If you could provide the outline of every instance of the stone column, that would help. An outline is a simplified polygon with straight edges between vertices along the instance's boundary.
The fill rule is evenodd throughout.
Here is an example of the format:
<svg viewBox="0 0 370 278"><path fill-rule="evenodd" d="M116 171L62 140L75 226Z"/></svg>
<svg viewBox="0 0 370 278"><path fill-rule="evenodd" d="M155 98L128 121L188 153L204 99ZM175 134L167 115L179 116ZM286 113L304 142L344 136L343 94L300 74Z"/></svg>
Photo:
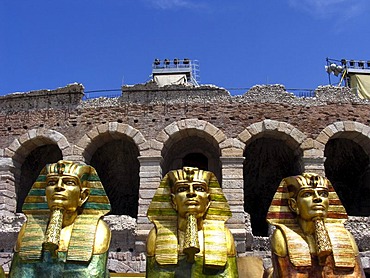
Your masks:
<svg viewBox="0 0 370 278"><path fill-rule="evenodd" d="M303 157L302 160L303 160L304 172L310 172L315 173L320 175L325 176L325 169L324 167L325 157Z"/></svg>
<svg viewBox="0 0 370 278"><path fill-rule="evenodd" d="M7 273L9 270L13 249L21 226L26 218L22 214L16 214L16 205L15 178L15 173L20 174L20 170L15 168L13 161L10 157L6 157L4 149L0 149L0 241L1 249L0 256L0 264Z"/></svg>
<svg viewBox="0 0 370 278"><path fill-rule="evenodd" d="M147 218L147 211L150 203L160 183L162 176L161 164L162 158L161 156L141 156L138 157L140 164L140 171L139 175L140 179L140 183L139 194L137 223L135 248L137 252L145 252L145 244L147 236L149 232L153 225Z"/></svg>
<svg viewBox="0 0 370 278"><path fill-rule="evenodd" d="M314 149L310 149L308 150L304 150L303 155L302 161L303 163L303 171L306 172L310 172L325 176L325 170L324 165L325 159L324 154L322 150Z"/></svg>
<svg viewBox="0 0 370 278"><path fill-rule="evenodd" d="M15 170L13 164L12 159L7 157L0 156L0 213L3 215L13 215L16 211L16 202L15 181L14 173L10 170L13 168L13 172Z"/></svg>
<svg viewBox="0 0 370 278"><path fill-rule="evenodd" d="M232 218L228 220L227 225L231 231L234 237L236 245L237 252L241 253L246 251L246 236L244 206L244 194L243 171L243 167L244 157L240 157L222 156L220 158L222 165L222 189L227 199L231 209L232 213Z"/></svg>
<svg viewBox="0 0 370 278"><path fill-rule="evenodd" d="M324 151L325 147L324 144L310 138L308 138L301 144L301 148L303 151L303 155L302 159L303 165L303 171L306 172L310 172L325 176L324 161L325 163Z"/></svg>

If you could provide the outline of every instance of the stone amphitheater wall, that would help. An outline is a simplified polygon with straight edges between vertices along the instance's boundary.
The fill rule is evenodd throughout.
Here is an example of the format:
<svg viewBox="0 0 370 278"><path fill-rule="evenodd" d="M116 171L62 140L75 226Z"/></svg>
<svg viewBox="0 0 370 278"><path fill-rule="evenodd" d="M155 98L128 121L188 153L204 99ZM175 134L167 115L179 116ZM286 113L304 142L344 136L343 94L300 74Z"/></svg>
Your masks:
<svg viewBox="0 0 370 278"><path fill-rule="evenodd" d="M335 139L356 144L367 159L363 170L364 190L370 190L370 103L357 97L347 88L328 86L317 88L313 98L299 98L286 91L283 85L254 86L242 96L232 96L224 89L209 85L197 87L175 86L160 88L150 83L122 87L121 97L111 98L84 99L84 87L78 83L57 89L13 94L0 97L0 264L8 270L12 251L19 230L26 217L17 210L17 203L26 189L21 186L26 163L31 159L40 164L31 154L40 147L52 145L59 150L63 159L87 163L97 160L96 154L99 149L114 141L130 142L138 151L138 164L136 201L132 203L138 208L136 217L125 215L109 215L105 217L113 232L109 258L109 267L112 272L145 272L145 239L152 225L146 218L146 210L162 177L168 170L181 165L181 160L188 152L202 153L207 157L209 169L215 172L220 181L233 213L228 225L234 235L239 256L253 255L263 258L265 268L271 266L268 235L263 236L255 235L251 225L254 215L247 212L245 203L246 183L245 156L256 146L264 147L263 142L276 143L286 147L297 161L293 168L325 174L326 146ZM347 226L355 236L366 271L370 271L369 208L365 208L363 214L350 216ZM279 172L282 163L277 162L272 171ZM122 162L119 167L130 167Z"/></svg>

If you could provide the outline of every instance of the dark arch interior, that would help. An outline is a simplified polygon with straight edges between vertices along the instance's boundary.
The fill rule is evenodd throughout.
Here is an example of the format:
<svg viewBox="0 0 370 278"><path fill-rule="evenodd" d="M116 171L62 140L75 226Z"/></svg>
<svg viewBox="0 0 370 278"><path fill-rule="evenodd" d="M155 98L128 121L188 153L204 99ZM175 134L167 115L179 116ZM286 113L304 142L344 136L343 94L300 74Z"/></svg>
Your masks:
<svg viewBox="0 0 370 278"><path fill-rule="evenodd" d="M164 176L168 171L181 168L184 166L193 166L213 172L221 184L221 176L220 153L218 148L205 139L201 137L195 136L191 136L180 139L176 142L172 144L163 156L162 171Z"/></svg>
<svg viewBox="0 0 370 278"><path fill-rule="evenodd" d="M351 140L342 138L338 138L329 140L325 148L325 154L326 160L324 164L326 176L332 183L348 214L354 216L370 216L370 178L369 157L359 145Z"/></svg>
<svg viewBox="0 0 370 278"><path fill-rule="evenodd" d="M300 174L301 170L300 157L294 155L294 152L281 140L270 138L261 138L252 142L246 149L244 154L245 158L243 174L244 180L244 210L249 213L251 217L251 221L252 231L255 236L268 236L268 225L266 221L267 211L271 203L273 197L282 179L289 176Z"/></svg>
<svg viewBox="0 0 370 278"><path fill-rule="evenodd" d="M36 180L40 172L45 165L50 163L54 163L62 159L62 153L58 146L53 144L38 147L32 151L30 153L26 158L21 168L20 184L17 188L17 207L16 211L21 212L24 201L27 196L29 191Z"/></svg>
<svg viewBox="0 0 370 278"><path fill-rule="evenodd" d="M208 170L208 158L204 155L200 153L189 153L183 158L183 162L182 164L183 168L185 166L196 167L203 170Z"/></svg>
<svg viewBox="0 0 370 278"><path fill-rule="evenodd" d="M138 209L139 176L139 169L140 167L138 159L139 153L138 149L133 141L129 138L122 140L115 140L105 144L96 150L90 162L91 166L95 168L103 184L112 207L111 214L118 215L128 215L135 218L137 217Z"/></svg>

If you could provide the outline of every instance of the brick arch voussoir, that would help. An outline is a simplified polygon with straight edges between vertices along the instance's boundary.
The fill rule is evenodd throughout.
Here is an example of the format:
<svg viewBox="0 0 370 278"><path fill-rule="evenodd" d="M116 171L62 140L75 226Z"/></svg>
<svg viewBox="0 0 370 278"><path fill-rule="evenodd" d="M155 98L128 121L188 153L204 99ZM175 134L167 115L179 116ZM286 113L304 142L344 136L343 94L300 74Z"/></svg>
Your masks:
<svg viewBox="0 0 370 278"><path fill-rule="evenodd" d="M152 140L147 140L143 142L138 145L139 153L140 156L160 156L164 146L163 143L160 142L154 139L150 139Z"/></svg>
<svg viewBox="0 0 370 278"><path fill-rule="evenodd" d="M370 127L364 124L358 122L350 121L339 121L325 127L319 134L316 139L317 142L321 143L322 151L324 151L326 145L330 139L342 138L351 140L359 144L369 156L370 154Z"/></svg>
<svg viewBox="0 0 370 278"><path fill-rule="evenodd" d="M108 123L99 125L95 127L83 136L81 138L76 145L76 154L84 158L86 162L90 161L93 154L97 149L106 143L110 142L110 141L128 138L132 139L137 147L147 141L140 131L127 124L120 123L116 122L110 122Z"/></svg>
<svg viewBox="0 0 370 278"><path fill-rule="evenodd" d="M37 129L32 129L23 134L18 138L14 139L12 143L4 150L5 158L7 166L6 167L13 176L15 183L19 182L21 174L21 168L25 160L30 153L36 148L44 145L53 144L57 145L60 150L62 151L62 155L70 148L70 144L64 135L52 129L39 128ZM13 190L15 191L15 184Z"/></svg>
<svg viewBox="0 0 370 278"><path fill-rule="evenodd" d="M228 138L220 144L221 155L224 156L230 156L230 155L234 156L238 156L243 157L243 152L245 148L245 143L241 142L238 138Z"/></svg>
<svg viewBox="0 0 370 278"><path fill-rule="evenodd" d="M292 125L288 123L274 120L267 119L262 121L252 124L245 129L245 130L238 134L237 138L247 146L256 139L264 137L268 137L281 140L283 141L294 150L295 153L301 153L302 151L300 145L306 140L307 136L302 132L298 129Z"/></svg>
<svg viewBox="0 0 370 278"><path fill-rule="evenodd" d="M157 135L156 139L163 147L162 152L167 150L173 143L187 137L196 135L206 140L220 149L220 144L226 140L227 138L223 131L218 128L212 124L206 121L197 119L186 119L184 120L176 121L167 126L161 131Z"/></svg>
<svg viewBox="0 0 370 278"><path fill-rule="evenodd" d="M18 162L22 164L29 153L38 147L49 144L53 144L57 145L60 150L64 152L70 148L70 144L67 139L64 135L56 131L51 129L40 128L38 129L33 129L23 134L18 138L11 143L8 148L13 153L12 158L13 160Z"/></svg>

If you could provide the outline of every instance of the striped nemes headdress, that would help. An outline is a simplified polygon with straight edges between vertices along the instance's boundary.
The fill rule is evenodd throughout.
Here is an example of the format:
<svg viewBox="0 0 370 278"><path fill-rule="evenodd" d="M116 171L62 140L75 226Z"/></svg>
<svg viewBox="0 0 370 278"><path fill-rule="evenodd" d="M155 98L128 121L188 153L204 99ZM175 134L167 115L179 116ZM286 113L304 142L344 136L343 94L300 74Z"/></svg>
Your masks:
<svg viewBox="0 0 370 278"><path fill-rule="evenodd" d="M344 223L348 217L346 211L332 185L328 179L319 175L312 173L303 173L302 175L287 177L282 180L274 196L270 207L267 214L267 221L271 224L286 224L295 223L296 215L290 209L288 203L289 198L296 198L300 190L307 188L326 188L329 192L329 205L326 222L339 222Z"/></svg>
<svg viewBox="0 0 370 278"><path fill-rule="evenodd" d="M332 185L328 179L319 175L312 173L304 173L300 175L284 178L281 182L273 198L267 214L267 221L271 224L276 226L283 230L287 241L287 245L290 259L294 266L311 266L311 260L310 251L306 242L304 241L302 233L297 223L296 215L289 207L288 200L291 198L296 198L300 190L307 188L326 188L329 192L329 205L325 224L331 241L334 260L337 267L354 267L354 252L347 232L343 225L348 217L346 211Z"/></svg>
<svg viewBox="0 0 370 278"><path fill-rule="evenodd" d="M176 185L191 182L197 182L205 185L208 187L209 182L211 178L212 173L207 171L201 170L197 168L191 167L184 167L183 169L179 170L175 170L168 173L169 178L170 182L170 186L172 191L172 193L176 193L172 190L174 190Z"/></svg>
<svg viewBox="0 0 370 278"><path fill-rule="evenodd" d="M206 184L210 195L210 205L204 217L203 227L204 237L204 263L206 267L221 267L225 266L227 259L227 250L225 230L225 223L231 216L231 212L227 201L215 176L212 172L201 170L191 167L185 167L182 169L170 171L161 181L157 190L148 209L147 215L149 219L156 227L157 231L156 248L155 255L157 263L161 265L174 265L178 263L177 217L177 211L172 207L171 198L172 189L177 183L196 182Z"/></svg>
<svg viewBox="0 0 370 278"><path fill-rule="evenodd" d="M79 187L89 189L89 197L79 210L80 213L76 219L71 237L67 255L67 260L76 261L89 261L92 255L96 229L98 221L101 217L109 212L111 208L110 203L102 184L95 170L92 166L80 164L70 161L61 160L56 163L46 165L42 170L37 178L23 204L22 211L26 214L27 218L26 230L21 243L19 255L24 260L37 260L41 258L42 252L42 244L44 240L50 212L47 202L45 191L47 185L46 181L47 177L56 176L72 176L77 178L80 182Z"/></svg>

